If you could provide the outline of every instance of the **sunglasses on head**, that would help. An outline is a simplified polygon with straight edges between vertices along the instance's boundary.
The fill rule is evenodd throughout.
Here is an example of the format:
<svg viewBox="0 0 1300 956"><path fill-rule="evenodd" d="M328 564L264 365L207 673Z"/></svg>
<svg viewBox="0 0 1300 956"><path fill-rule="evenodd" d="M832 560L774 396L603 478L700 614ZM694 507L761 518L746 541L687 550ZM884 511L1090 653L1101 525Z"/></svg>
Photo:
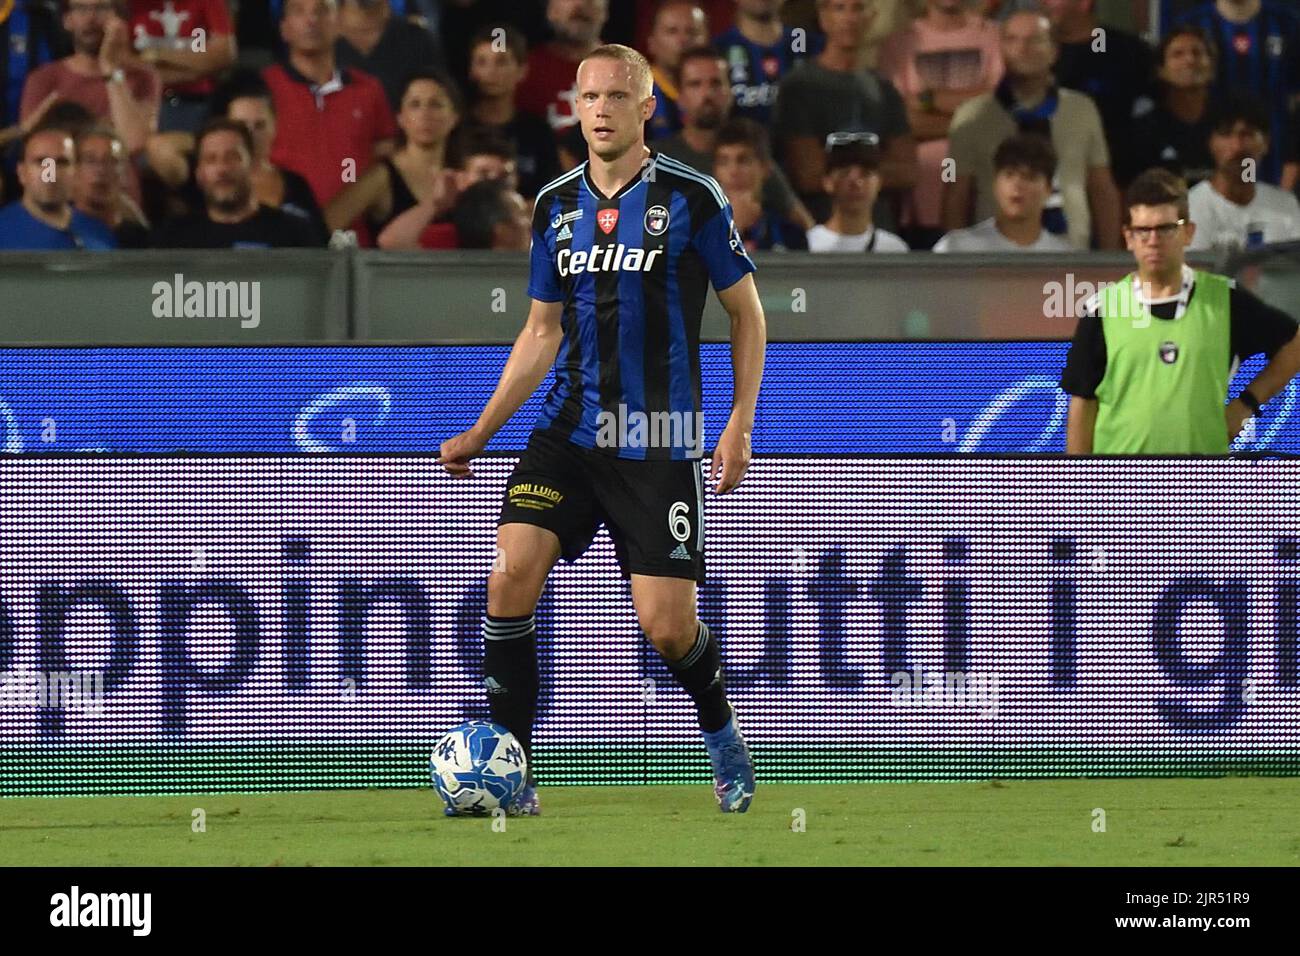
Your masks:
<svg viewBox="0 0 1300 956"><path fill-rule="evenodd" d="M879 147L879 137L874 132L837 131L827 135L825 142L825 147L828 152L833 149L849 145L858 144L873 148Z"/></svg>

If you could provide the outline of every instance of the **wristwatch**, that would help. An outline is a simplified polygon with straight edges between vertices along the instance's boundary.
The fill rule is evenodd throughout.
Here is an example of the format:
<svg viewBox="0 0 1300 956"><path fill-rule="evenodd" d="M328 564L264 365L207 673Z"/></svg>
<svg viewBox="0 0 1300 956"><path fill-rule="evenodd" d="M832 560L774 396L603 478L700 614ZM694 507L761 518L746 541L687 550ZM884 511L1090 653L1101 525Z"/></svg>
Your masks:
<svg viewBox="0 0 1300 956"><path fill-rule="evenodd" d="M121 83L125 81L125 72L121 67L113 69L110 73L102 75L102 79L106 82L112 82Z"/></svg>

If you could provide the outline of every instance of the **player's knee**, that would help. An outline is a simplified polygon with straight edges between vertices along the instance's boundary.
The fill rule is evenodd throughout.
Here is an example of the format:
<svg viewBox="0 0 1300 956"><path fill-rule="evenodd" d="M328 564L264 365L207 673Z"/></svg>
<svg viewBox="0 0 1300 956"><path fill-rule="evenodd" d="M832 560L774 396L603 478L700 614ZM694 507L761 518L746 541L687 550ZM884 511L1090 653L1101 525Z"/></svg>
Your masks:
<svg viewBox="0 0 1300 956"><path fill-rule="evenodd" d="M689 652L695 641L697 628L693 615L687 616L673 610L666 610L645 615L640 622L641 628L647 639L667 660L674 661L683 657Z"/></svg>
<svg viewBox="0 0 1300 956"><path fill-rule="evenodd" d="M495 566L488 578L488 614L495 617L515 617L533 613L540 594L541 582L537 580L537 575L522 566L509 566L502 562L499 567Z"/></svg>

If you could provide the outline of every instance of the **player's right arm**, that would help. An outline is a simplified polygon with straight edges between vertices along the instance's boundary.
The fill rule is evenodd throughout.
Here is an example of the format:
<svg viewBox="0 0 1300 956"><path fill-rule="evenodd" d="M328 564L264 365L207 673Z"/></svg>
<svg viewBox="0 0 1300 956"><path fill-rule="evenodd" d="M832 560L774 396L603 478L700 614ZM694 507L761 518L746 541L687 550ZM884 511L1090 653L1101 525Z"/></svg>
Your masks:
<svg viewBox="0 0 1300 956"><path fill-rule="evenodd" d="M1099 315L1099 303L1094 296L1086 305L1077 325L1061 378L1061 388L1071 396L1067 417L1066 454L1078 455L1093 453L1095 424L1098 410L1096 391L1104 375L1107 359L1104 331Z"/></svg>
<svg viewBox="0 0 1300 956"><path fill-rule="evenodd" d="M497 386L474 426L442 443L438 460L455 477L472 477L469 460L481 452L493 436L537 389L554 362L562 339L562 321L563 303L559 301L550 302L533 299L525 326L515 341Z"/></svg>

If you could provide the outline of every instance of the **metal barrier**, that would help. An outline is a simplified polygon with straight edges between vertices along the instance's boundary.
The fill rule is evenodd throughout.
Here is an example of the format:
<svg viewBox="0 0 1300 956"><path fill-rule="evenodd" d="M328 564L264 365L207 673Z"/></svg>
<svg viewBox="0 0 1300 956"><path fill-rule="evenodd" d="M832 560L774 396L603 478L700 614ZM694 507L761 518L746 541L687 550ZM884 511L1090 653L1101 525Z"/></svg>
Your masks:
<svg viewBox="0 0 1300 956"><path fill-rule="evenodd" d="M0 286L4 311L0 345L51 345L302 344L320 342L401 343L510 343L518 333L527 310L527 256L499 253L390 253L367 250L173 251L95 253L0 253ZM832 256L771 253L756 256L771 341L972 340L1001 339L1043 341L1069 339L1075 327L1075 309L1092 289L1133 269L1128 253ZM1293 316L1300 312L1300 242L1229 257L1199 255L1191 260L1199 267L1232 274ZM704 341L728 340L727 314L711 294L701 328Z"/></svg>

